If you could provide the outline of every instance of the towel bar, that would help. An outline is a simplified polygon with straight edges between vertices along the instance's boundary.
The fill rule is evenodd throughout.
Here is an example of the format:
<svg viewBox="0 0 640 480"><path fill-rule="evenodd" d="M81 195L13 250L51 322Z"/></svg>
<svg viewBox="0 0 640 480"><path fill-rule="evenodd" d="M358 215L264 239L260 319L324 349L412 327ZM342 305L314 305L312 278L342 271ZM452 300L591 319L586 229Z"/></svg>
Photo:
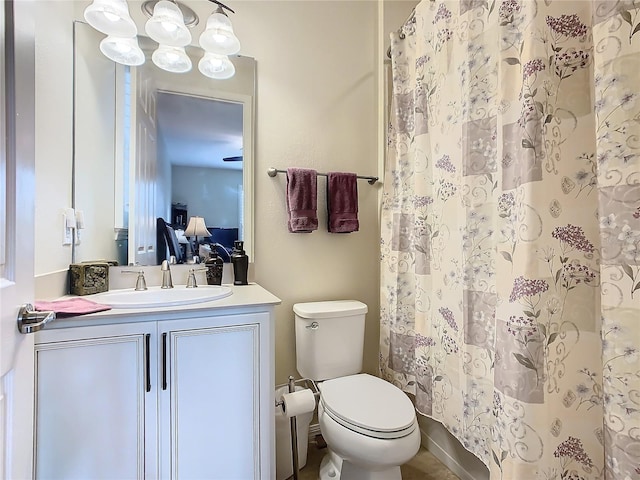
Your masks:
<svg viewBox="0 0 640 480"><path fill-rule="evenodd" d="M379 177L367 176L363 176L357 175L358 180L359 179L366 179L370 185L374 185L379 179ZM267 174L271 177L275 177L278 173L286 173L286 170L280 170L273 167L271 167L267 170ZM328 176L326 175L328 174L324 173L317 172L317 175L322 176Z"/></svg>

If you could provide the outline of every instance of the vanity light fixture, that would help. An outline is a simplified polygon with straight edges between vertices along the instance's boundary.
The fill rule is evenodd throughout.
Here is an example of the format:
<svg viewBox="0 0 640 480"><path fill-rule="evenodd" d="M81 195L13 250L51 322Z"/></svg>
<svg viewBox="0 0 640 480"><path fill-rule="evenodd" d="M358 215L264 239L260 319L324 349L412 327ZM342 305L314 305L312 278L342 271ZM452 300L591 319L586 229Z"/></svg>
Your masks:
<svg viewBox="0 0 640 480"><path fill-rule="evenodd" d="M199 38L199 44L205 51L221 55L232 55L240 52L240 42L234 33L232 25L230 20L219 3L217 7L207 20L206 28ZM233 13L236 13L232 10L225 6L229 10Z"/></svg>
<svg viewBox="0 0 640 480"><path fill-rule="evenodd" d="M192 62L183 48L191 43L192 37L189 29L199 23L198 15L189 7L175 0L145 0L140 7L149 18L145 25L146 34L160 45L152 54L152 61L160 68L173 73L183 73L192 70ZM126 0L94 0L84 11L85 20L97 30L108 35L100 44L100 51L112 61L125 65L134 66L144 64L145 57L137 42L137 28L130 15ZM235 73L235 67L227 56L237 54L240 50L240 44L225 10L235 13L232 9L217 0L209 0L218 6L208 18L204 32L200 35L199 42L205 53L198 63L199 71L207 77L220 80L231 78Z"/></svg>
<svg viewBox="0 0 640 480"><path fill-rule="evenodd" d="M185 51L184 47L177 47L160 44L156 50L152 53L152 60L155 65L164 70L175 73L184 73L190 71L192 68L192 64L191 60Z"/></svg>
<svg viewBox="0 0 640 480"><path fill-rule="evenodd" d="M137 35L137 29L135 24L129 13L128 5L125 0L94 0L84 11L84 18L92 27L99 31L108 35L114 36L131 38Z"/></svg>
<svg viewBox="0 0 640 480"><path fill-rule="evenodd" d="M192 39L191 34L185 24L184 16L177 4L169 0L160 0L154 5L152 17L145 23L145 30L149 37L162 45L166 45L176 47L183 47L189 44Z"/></svg>
<svg viewBox="0 0 640 480"><path fill-rule="evenodd" d="M206 52L198 64L199 71L204 75L210 78L222 80L233 77L235 73L235 68L233 64L226 55L220 55L210 52Z"/></svg>
<svg viewBox="0 0 640 480"><path fill-rule="evenodd" d="M179 9L182 15L184 23L186 27L191 28L195 26L199 23L199 18L195 11L186 5L178 2L174 0L171 0ZM152 17L154 13L154 7L162 0L147 0L142 3L141 8L142 12L148 17Z"/></svg>
<svg viewBox="0 0 640 480"><path fill-rule="evenodd" d="M113 61L124 65L133 66L137 66L143 64L145 60L144 52L139 48L137 37L127 38L108 36L100 42L100 50L105 56Z"/></svg>

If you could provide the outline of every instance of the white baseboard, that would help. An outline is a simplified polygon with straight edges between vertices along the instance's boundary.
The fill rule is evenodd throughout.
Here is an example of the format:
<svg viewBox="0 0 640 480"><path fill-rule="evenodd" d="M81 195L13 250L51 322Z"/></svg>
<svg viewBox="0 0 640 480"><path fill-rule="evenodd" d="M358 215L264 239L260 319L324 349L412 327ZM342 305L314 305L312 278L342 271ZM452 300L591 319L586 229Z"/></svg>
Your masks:
<svg viewBox="0 0 640 480"><path fill-rule="evenodd" d="M421 441L423 446L461 480L489 480L489 472L486 466L473 454L465 450L455 438L439 423L428 419L429 423L429 428L421 428ZM428 431L434 433L433 437L429 435ZM421 420L421 427L426 426ZM435 437L439 438L442 441L436 441Z"/></svg>
<svg viewBox="0 0 640 480"><path fill-rule="evenodd" d="M459 480L475 480L464 468L441 447L423 432L421 431L422 445L431 453L453 473L461 479Z"/></svg>

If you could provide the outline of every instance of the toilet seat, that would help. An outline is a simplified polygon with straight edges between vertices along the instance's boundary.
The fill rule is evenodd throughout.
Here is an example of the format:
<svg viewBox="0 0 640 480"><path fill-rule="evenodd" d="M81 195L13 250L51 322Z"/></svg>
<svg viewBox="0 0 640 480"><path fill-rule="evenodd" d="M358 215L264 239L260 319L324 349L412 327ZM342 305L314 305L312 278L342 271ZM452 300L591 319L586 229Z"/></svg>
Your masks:
<svg viewBox="0 0 640 480"><path fill-rule="evenodd" d="M407 395L398 388L379 378L366 374L359 374L325 381L320 386L321 393L320 401L325 413L342 426L361 434L380 439L391 439L400 438L411 434L416 427L416 417L413 405Z"/></svg>

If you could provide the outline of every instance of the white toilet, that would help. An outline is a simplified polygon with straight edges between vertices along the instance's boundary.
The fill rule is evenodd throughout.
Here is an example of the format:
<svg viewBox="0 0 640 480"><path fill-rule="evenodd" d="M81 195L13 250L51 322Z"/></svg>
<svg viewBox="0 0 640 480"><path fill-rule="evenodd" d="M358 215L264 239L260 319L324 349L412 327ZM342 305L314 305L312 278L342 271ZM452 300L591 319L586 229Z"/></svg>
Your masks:
<svg viewBox="0 0 640 480"><path fill-rule="evenodd" d="M379 378L361 373L363 353L365 317L367 306L359 301L346 300L294 304L296 341L297 370L302 376L319 382L320 398L318 405L318 416L320 428L328 447L328 452L322 461L319 476L320 480L401 480L400 465L410 460L417 452L420 446L420 433L413 405L405 393L391 384Z"/></svg>

